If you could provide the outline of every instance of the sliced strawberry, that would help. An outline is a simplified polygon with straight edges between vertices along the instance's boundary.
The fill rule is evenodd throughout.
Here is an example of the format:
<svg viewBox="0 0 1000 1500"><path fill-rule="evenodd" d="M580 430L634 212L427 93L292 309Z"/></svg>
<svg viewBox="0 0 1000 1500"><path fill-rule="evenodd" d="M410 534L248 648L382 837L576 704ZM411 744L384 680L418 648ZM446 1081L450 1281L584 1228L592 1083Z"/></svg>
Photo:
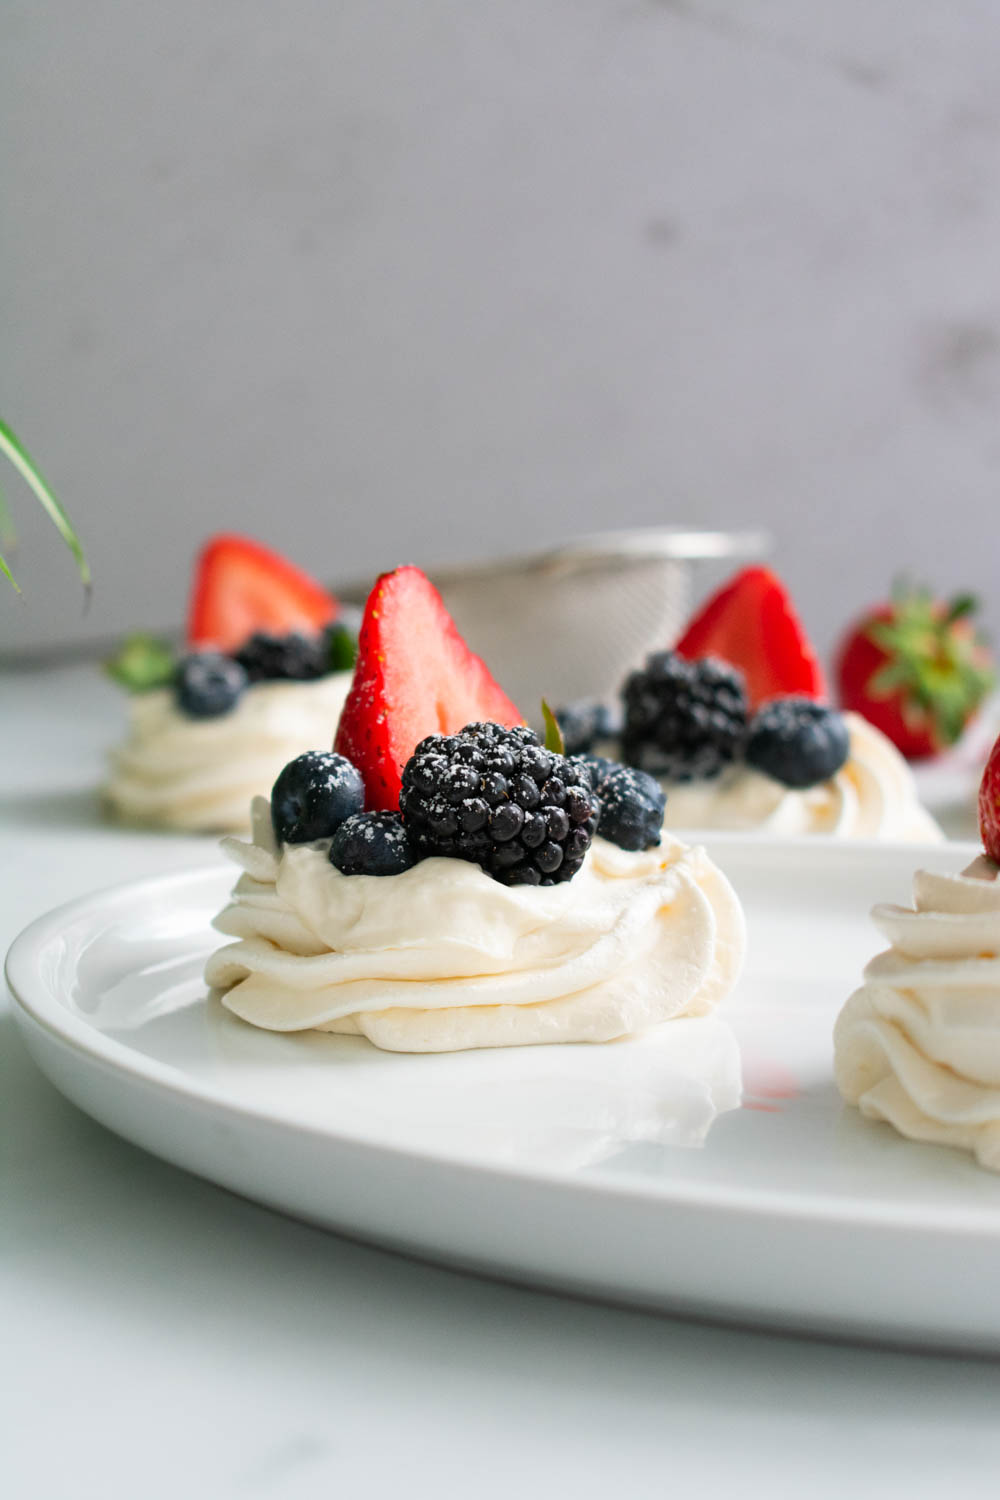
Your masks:
<svg viewBox="0 0 1000 1500"><path fill-rule="evenodd" d="M189 645L212 645L225 652L234 651L258 630L282 636L297 631L314 633L335 618L340 608L335 598L311 577L279 555L250 539L232 533L211 537L197 558L188 618L187 637Z"/></svg>
<svg viewBox="0 0 1000 1500"><path fill-rule="evenodd" d="M468 649L433 585L417 567L405 566L379 577L369 597L362 620L354 679L337 730L335 749L354 763L364 778L368 810L393 810L398 808L402 770L417 744L431 733L451 734L475 721L494 721L508 727L524 723L521 714L492 677L483 661Z"/></svg>
<svg viewBox="0 0 1000 1500"><path fill-rule="evenodd" d="M792 695L826 698L826 685L823 671L784 585L772 571L759 565L745 568L720 588L694 616L675 648L684 657L691 660L713 655L742 670L752 709L768 699Z"/></svg>
<svg viewBox="0 0 1000 1500"><path fill-rule="evenodd" d="M993 747L982 776L978 797L979 826L985 852L994 863L1000 864L1000 738Z"/></svg>

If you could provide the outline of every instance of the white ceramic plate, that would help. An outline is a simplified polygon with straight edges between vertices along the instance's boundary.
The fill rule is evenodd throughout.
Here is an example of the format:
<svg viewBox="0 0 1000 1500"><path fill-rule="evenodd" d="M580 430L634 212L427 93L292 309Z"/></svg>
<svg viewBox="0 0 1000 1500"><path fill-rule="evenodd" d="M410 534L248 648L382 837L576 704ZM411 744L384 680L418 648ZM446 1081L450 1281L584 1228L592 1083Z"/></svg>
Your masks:
<svg viewBox="0 0 1000 1500"><path fill-rule="evenodd" d="M457 1265L573 1291L718 1318L853 1336L1000 1351L1000 1180L957 1151L913 1145L842 1105L832 1083L830 1033L835 1014L879 942L866 914L876 900L907 900L913 867L960 870L975 853L971 846L898 847L724 838L709 845L744 900L752 940L747 973L717 1020L670 1023L652 1037L603 1047L567 1046L429 1056L383 1055L361 1039L262 1033L242 1024L206 995L200 976L205 955L218 940L208 925L231 885L231 870L199 872L121 887L71 904L31 925L11 950L7 972L29 1048L55 1085L92 1116L150 1151L249 1197L318 1224Z"/></svg>

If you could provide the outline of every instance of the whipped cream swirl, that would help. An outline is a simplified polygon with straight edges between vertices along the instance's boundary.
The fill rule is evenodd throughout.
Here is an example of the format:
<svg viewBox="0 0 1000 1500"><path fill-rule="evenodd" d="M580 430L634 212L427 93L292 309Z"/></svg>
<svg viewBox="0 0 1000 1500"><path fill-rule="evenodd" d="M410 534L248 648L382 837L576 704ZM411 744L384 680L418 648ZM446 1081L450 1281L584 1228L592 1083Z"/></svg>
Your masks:
<svg viewBox="0 0 1000 1500"><path fill-rule="evenodd" d="M928 842L943 838L937 823L919 802L915 780L909 766L886 736L857 714L845 713L850 745L847 761L831 779L804 790L794 790L744 765L733 767L715 780L687 783L661 782L667 792L665 824L670 830L710 829L759 832L778 835L826 834L836 837Z"/></svg>
<svg viewBox="0 0 1000 1500"><path fill-rule="evenodd" d="M224 840L224 848L245 870L215 927L239 941L212 954L205 975L230 1010L252 1024L277 1031L312 1029L365 1036L382 1049L417 1053L570 1041L603 1042L636 1033L676 1016L707 1014L732 987L742 964L746 938L742 910L728 882L700 848L690 849L671 839L645 853L627 853L598 838L574 879L548 888L505 887L471 862L433 857L394 877L344 876L329 863L324 843L274 848L266 799L254 799L254 842Z"/></svg>
<svg viewBox="0 0 1000 1500"><path fill-rule="evenodd" d="M904 1135L920 1141L952 1145L972 1151L981 1165L1000 1172L1000 882L996 865L982 856L961 875L937 875L920 870L914 877L914 909L882 904L873 908L873 920L892 946L867 964L863 984L846 1003L835 1025L835 1078L843 1097L868 1117L889 1122Z"/></svg>
<svg viewBox="0 0 1000 1500"><path fill-rule="evenodd" d="M110 775L103 794L114 812L125 819L183 830L214 832L247 830L251 797L268 792L285 764L303 751L330 748L352 676L348 671L305 682L282 681L264 682L249 687L231 711L213 718L196 719L182 713L175 705L173 692L163 689L137 695L130 701L130 726L126 742L110 754Z"/></svg>

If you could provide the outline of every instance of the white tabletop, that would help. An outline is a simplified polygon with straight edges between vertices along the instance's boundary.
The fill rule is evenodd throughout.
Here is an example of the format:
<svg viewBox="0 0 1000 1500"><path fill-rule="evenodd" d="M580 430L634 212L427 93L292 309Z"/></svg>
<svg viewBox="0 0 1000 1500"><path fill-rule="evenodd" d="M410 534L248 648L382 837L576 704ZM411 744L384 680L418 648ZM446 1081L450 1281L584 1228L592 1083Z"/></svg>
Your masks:
<svg viewBox="0 0 1000 1500"><path fill-rule="evenodd" d="M34 1070L4 1007L0 1011L3 1198L1 1212L4 1381L0 1486L14 1500L226 1500L230 1497L477 1497L660 1497L664 1495L827 1496L993 1494L1000 1469L1000 1364L863 1349L705 1326L534 1293L421 1265L290 1222L142 1154L77 1112ZM104 749L121 729L119 694L86 668L4 677L0 795L0 937L5 947L24 923L56 903L104 884L216 860L213 840L140 834L101 824L94 795Z"/></svg>

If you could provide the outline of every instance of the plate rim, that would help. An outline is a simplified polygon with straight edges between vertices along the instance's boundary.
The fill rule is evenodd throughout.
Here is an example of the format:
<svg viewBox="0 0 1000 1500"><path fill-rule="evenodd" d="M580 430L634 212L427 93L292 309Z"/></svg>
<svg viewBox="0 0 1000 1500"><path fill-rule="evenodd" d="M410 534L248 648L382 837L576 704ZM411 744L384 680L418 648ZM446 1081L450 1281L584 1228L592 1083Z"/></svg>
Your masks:
<svg viewBox="0 0 1000 1500"><path fill-rule="evenodd" d="M194 1103L239 1119L342 1147L363 1148L394 1160L475 1172L499 1179L641 1203L709 1210L800 1225L832 1223L841 1228L864 1227L865 1231L915 1229L930 1233L995 1240L999 1237L998 1208L949 1208L943 1218L940 1210L846 1195L833 1199L799 1190L747 1189L738 1185L692 1182L654 1186L641 1179L592 1176L529 1163L507 1164L468 1151L459 1153L402 1145L368 1129L360 1132L293 1119L268 1108L247 1103L105 1033L72 1010L46 987L38 957L68 924L151 897L154 893L213 886L235 877L231 866L220 863L112 884L63 903L32 920L15 938L6 956L4 972L13 1002L12 1013L18 1026L36 1026L53 1042L86 1061L180 1102ZM807 849L815 855L849 864L855 857L875 854L888 862L904 855L918 863L922 853L938 857L947 850L973 859L980 850L972 841L922 842L818 839L809 835L783 839L705 831L701 842L754 847L777 858Z"/></svg>

